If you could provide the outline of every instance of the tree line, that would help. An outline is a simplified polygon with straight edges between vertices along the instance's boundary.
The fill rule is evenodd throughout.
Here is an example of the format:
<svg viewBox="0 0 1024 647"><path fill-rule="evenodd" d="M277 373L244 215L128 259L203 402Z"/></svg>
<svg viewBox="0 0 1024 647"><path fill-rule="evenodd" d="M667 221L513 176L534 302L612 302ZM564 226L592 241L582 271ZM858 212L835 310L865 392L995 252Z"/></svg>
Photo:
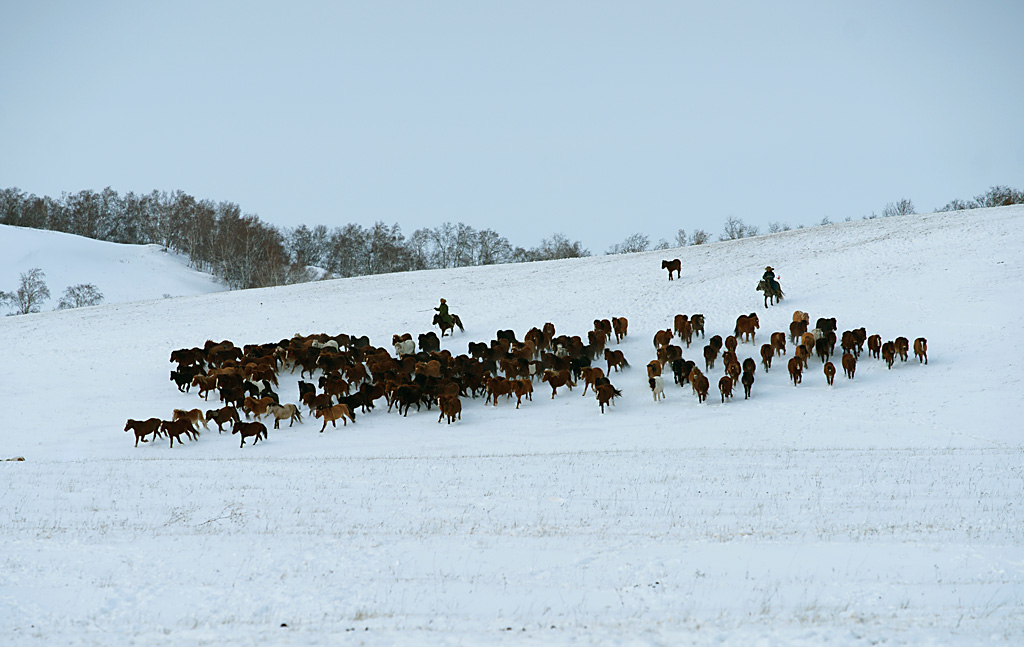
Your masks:
<svg viewBox="0 0 1024 647"><path fill-rule="evenodd" d="M100 192L85 190L55 198L28 194L16 188L0 189L0 224L65 232L105 241L133 244L157 244L186 256L191 267L218 276L232 289L263 287L308 281L324 277L347 277L395 272L536 261L590 256L590 251L558 232L531 249L511 245L507 238L492 229L478 230L461 222L418 229L407 238L398 224L389 225L379 220L368 228L354 223L330 229L323 225L279 229L242 210L236 203L198 199L182 191L119 194L109 187ZM653 247L647 234L635 233L605 251L609 255L710 243L711 235L701 228L688 233L680 228L671 243L662 237ZM955 199L936 211L944 211L1024 204L1024 192L1005 186L995 186L969 200ZM759 228L729 215L718 240L730 240L760 235ZM885 205L882 217L915 213L913 202L905 198ZM771 222L767 233L790 230L786 223ZM817 225L828 225L832 223L826 215ZM325 275L310 268L321 268ZM865 219L878 217L874 212Z"/></svg>
<svg viewBox="0 0 1024 647"><path fill-rule="evenodd" d="M182 191L120 194L109 187L100 192L85 190L55 198L28 194L15 187L0 189L0 224L63 232L105 241L130 244L156 244L187 257L190 267L218 276L232 289L265 287L313 280L321 276L310 267L321 268L330 276L345 277L394 272L546 260L590 256L590 251L559 232L543 240L531 249L511 245L507 238L491 229L477 230L461 222L419 229L406 238L399 225L377 222L368 228L352 223L330 229L322 225L282 229L261 221L257 215L244 213L236 203L198 199Z"/></svg>

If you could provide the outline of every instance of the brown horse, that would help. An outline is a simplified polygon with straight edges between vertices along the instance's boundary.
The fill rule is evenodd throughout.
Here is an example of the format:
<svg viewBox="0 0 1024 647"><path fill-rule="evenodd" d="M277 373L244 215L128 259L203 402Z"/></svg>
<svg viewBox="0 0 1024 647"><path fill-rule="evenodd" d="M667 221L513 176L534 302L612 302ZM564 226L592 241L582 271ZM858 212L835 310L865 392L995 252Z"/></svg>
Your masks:
<svg viewBox="0 0 1024 647"><path fill-rule="evenodd" d="M745 399L750 399L752 386L755 380L753 372L744 372L741 377L741 382L744 389L744 395Z"/></svg>
<svg viewBox="0 0 1024 647"><path fill-rule="evenodd" d="M844 353L841 359L841 363L845 374L848 379L853 379L855 374L857 361L855 355L848 353Z"/></svg>
<svg viewBox="0 0 1024 647"><path fill-rule="evenodd" d="M693 334L695 335L699 333L703 339L705 336L705 318L703 314L699 313L696 313L690 316L689 320Z"/></svg>
<svg viewBox="0 0 1024 647"><path fill-rule="evenodd" d="M795 386L799 384L802 380L803 363L799 357L792 357L788 363L788 368L789 374Z"/></svg>
<svg viewBox="0 0 1024 647"><path fill-rule="evenodd" d="M331 422L332 426L336 428L336 419L342 419L343 425L347 426L347 419L355 423L355 416L346 404L338 404L336 405L316 410L314 414L315 417L324 419L324 423L320 433L324 431L328 422Z"/></svg>
<svg viewBox="0 0 1024 647"><path fill-rule="evenodd" d="M653 343L656 348L661 348L671 343L673 336L673 331L668 329L658 330L653 337Z"/></svg>
<svg viewBox="0 0 1024 647"><path fill-rule="evenodd" d="M765 371L768 372L775 354L771 345L767 344L763 344L760 350L761 358L765 368Z"/></svg>
<svg viewBox="0 0 1024 647"><path fill-rule="evenodd" d="M824 363L823 370L826 377L827 383L830 386L832 386L836 372L836 368L832 362L829 361Z"/></svg>
<svg viewBox="0 0 1024 647"><path fill-rule="evenodd" d="M721 395L722 403L724 403L727 397L732 399L733 395L733 379L729 376L723 376L719 381L719 388Z"/></svg>
<svg viewBox="0 0 1024 647"><path fill-rule="evenodd" d="M751 343L754 343L755 335L755 331L759 326L759 321L756 313L751 313L748 315L742 315L737 318L734 334L740 341L746 341L748 336Z"/></svg>
<svg viewBox="0 0 1024 647"><path fill-rule="evenodd" d="M914 345L914 351L915 357L919 359L919 363L923 362L924 364L928 364L927 351L927 341L924 337L915 338Z"/></svg>
<svg viewBox="0 0 1024 647"><path fill-rule="evenodd" d="M769 306L769 303L774 304L780 302L783 298L784 294L780 286L777 290L773 289L769 283L763 279L757 285L756 290L763 292L765 309Z"/></svg>
<svg viewBox="0 0 1024 647"><path fill-rule="evenodd" d="M604 356L608 366L607 372L610 374L613 368L618 371L622 368L629 366L621 350L617 350L605 349Z"/></svg>
<svg viewBox="0 0 1024 647"><path fill-rule="evenodd" d="M176 438L180 444L184 444L180 437L183 433L191 440L197 440L198 436L198 432L193 427L191 423L188 419L181 419L170 421L161 421L160 428L162 432L167 433L170 440L170 447L172 447Z"/></svg>
<svg viewBox="0 0 1024 647"><path fill-rule="evenodd" d="M697 394L699 403L704 402L707 398L710 387L710 383L707 377L700 373L695 377L691 374L690 380L693 390Z"/></svg>
<svg viewBox="0 0 1024 647"><path fill-rule="evenodd" d="M457 314L450 314L450 322L445 322L442 318L439 312L433 316L432 325L437 325L440 329L443 337L447 334L452 334L456 325L460 331L464 332L464 328L460 318Z"/></svg>
<svg viewBox="0 0 1024 647"><path fill-rule="evenodd" d="M593 391L597 378L604 378L604 371L599 367L583 367L580 372L581 378L585 382L584 391L582 395L585 396L589 386Z"/></svg>
<svg viewBox="0 0 1024 647"><path fill-rule="evenodd" d="M458 395L442 395L438 397L438 403L440 411L440 415L438 421L440 423L442 419L447 418L447 424L450 424L457 418L461 420L462 405Z"/></svg>
<svg viewBox="0 0 1024 647"><path fill-rule="evenodd" d="M786 355L786 335L782 332L773 332L770 338L772 347L776 354Z"/></svg>
<svg viewBox="0 0 1024 647"><path fill-rule="evenodd" d="M673 280L673 272L676 272L677 277L681 278L681 260L677 258L670 261L666 260L662 260L662 269L667 269L669 280Z"/></svg>
<svg viewBox="0 0 1024 647"><path fill-rule="evenodd" d="M135 447L137 447L140 440L144 443L147 442L146 436L152 432L154 442L160 431L161 420L158 418L151 418L144 421L140 421L132 419L127 420L124 431L134 430L135 436Z"/></svg>
<svg viewBox="0 0 1024 647"><path fill-rule="evenodd" d="M617 390L610 382L606 382L596 387L597 398L602 414L605 412L605 405L614 405L614 398L621 396L621 391Z"/></svg>
<svg viewBox="0 0 1024 647"><path fill-rule="evenodd" d="M206 420L217 423L219 433L223 432L223 424L230 422L239 422L239 417L237 411L233 406L225 406L215 410L207 410L205 413Z"/></svg>
<svg viewBox="0 0 1024 647"><path fill-rule="evenodd" d="M613 317L611 321L612 321L613 332L616 338L616 343L620 343L627 335L628 327L628 320L624 317Z"/></svg>
<svg viewBox="0 0 1024 647"><path fill-rule="evenodd" d="M574 384L571 371L567 370L555 371L549 369L544 371L542 378L542 382L548 383L552 389L552 399L554 399L558 388L564 386L568 386L570 392Z"/></svg>
<svg viewBox="0 0 1024 647"><path fill-rule="evenodd" d="M238 422L233 425L232 434L239 434L241 438L240 447L244 446L246 437L254 437L253 446L259 441L261 437L265 440L268 435L266 426L260 422Z"/></svg>

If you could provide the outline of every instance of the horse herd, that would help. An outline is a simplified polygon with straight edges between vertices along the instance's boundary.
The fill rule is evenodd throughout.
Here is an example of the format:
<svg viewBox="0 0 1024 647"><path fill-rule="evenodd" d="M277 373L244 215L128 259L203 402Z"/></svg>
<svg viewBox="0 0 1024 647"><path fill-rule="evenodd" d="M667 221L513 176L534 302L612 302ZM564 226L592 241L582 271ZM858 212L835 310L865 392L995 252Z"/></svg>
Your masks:
<svg viewBox="0 0 1024 647"><path fill-rule="evenodd" d="M864 327L837 333L836 318L818 318L813 330L808 330L810 316L805 312L795 310L789 332L789 341L795 345L793 356L787 362L789 378L795 386L802 382L803 371L809 367L809 358L814 354L820 359L828 386L833 386L836 368L832 361L837 342L843 352L840 361L845 377L854 379L858 360L866 343L871 357L884 359L890 370L897 357L904 362L908 360L910 343L906 336L882 343L880 335L868 335ZM664 397L663 370L670 365L675 383L681 386L689 384L701 403L707 399L711 383L694 361L684 360L682 347L672 343L677 336L689 349L697 329L704 338L704 317L700 314L689 316L680 314L674 317L673 327L656 332L653 339L657 357L647 364L648 383L656 403ZM724 339L719 335L712 336L703 349L705 371L713 370L720 353L725 374L717 381L722 403L732 397L734 388L739 384L743 385L745 399L750 398L758 363L749 357L740 362L737 355L738 344L749 341L753 346L760 323L756 312L737 317L733 334ZM783 331L770 334L770 343L761 344L759 352L764 371L770 371L774 357L787 354L787 336ZM913 342L914 355L921 363L927 364L927 339L920 337Z"/></svg>
<svg viewBox="0 0 1024 647"><path fill-rule="evenodd" d="M469 342L468 353L456 355L441 349L436 333L393 335L392 350L372 346L366 336L316 334L295 336L275 342L237 346L230 341L208 341L201 347L174 349L169 358L176 366L169 376L181 392L189 393L192 387L206 403L215 395L220 405L207 409L175 409L170 419L127 420L125 431L135 431L135 444L166 436L171 446L199 438L199 426L209 430L209 422L240 436L242 447L250 437L253 444L266 439L269 431L262 420L273 418L276 430L282 421L303 423L303 411L322 421L321 434L328 424L355 422L357 413L368 414L379 406L405 417L414 405L418 411L439 406L439 422L461 420L463 398L482 398L489 407L515 398L515 409L532 400L535 381L550 387L553 400L563 388L570 391L582 381L584 395L591 392L603 414L623 392L613 385L609 377L630 366L621 350L610 346L622 342L629 335L627 318L596 319L586 336L557 334L552 322L530 329L520 341L513 330L499 330L489 342ZM707 398L711 380L703 373L711 371L721 354L725 375L718 381L722 402L731 397L734 386L741 384L749 398L758 364L750 357L739 363L736 353L739 343L754 343L759 324L756 313L740 316L730 337L712 336L703 350L704 371L683 357L683 343L688 349L696 337L705 338L705 317L699 314L675 316L672 327L657 331L654 337L656 359L647 364L648 382L656 402L665 396L662 372L670 366L676 384L690 385L701 403ZM878 335L866 336L863 328L836 335L835 319L819 319L815 328L809 331L807 313L796 312L790 330L790 339L796 346L788 365L793 384L798 384L812 354L819 355L830 385L836 370L829 359L837 342L841 344L843 372L852 379L864 342L874 358L884 357L890 367L897 357L906 360L910 343L903 337L882 344ZM786 354L786 334L777 331L760 350L762 364L767 372L776 356ZM283 403L278 390L280 376L298 372L298 404ZM927 362L926 341L922 337L914 341L915 355Z"/></svg>

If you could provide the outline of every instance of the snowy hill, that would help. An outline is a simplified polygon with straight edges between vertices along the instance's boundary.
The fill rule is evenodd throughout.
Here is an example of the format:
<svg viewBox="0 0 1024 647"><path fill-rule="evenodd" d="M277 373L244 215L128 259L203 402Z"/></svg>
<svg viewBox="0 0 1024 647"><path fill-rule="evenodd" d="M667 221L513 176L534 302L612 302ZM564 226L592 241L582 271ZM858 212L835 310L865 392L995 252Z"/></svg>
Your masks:
<svg viewBox="0 0 1024 647"><path fill-rule="evenodd" d="M162 298L166 296L191 296L227 290L213 276L187 268L187 259L165 251L158 245L128 245L99 241L64 233L0 225L0 290L11 291L18 289L21 274L37 267L43 270L51 298L43 304L42 311L55 309L66 287L79 284L92 284L103 294L103 303L111 304Z"/></svg>
<svg viewBox="0 0 1024 647"><path fill-rule="evenodd" d="M333 644L355 629L365 644L841 644L1019 644L1024 638L1024 483L1019 329L1024 322L1024 207L1008 207L846 223L710 245L632 255L334 280L279 288L178 297L0 319L4 400L15 403L0 434L1 457L23 455L26 462L0 463L1 631L7 644L169 644ZM465 401L461 422L438 425L436 408L400 416L383 405L349 425L321 433L319 419L270 432L268 441L239 449L237 437L204 430L199 440L169 449L165 439L137 447L123 430L126 418L170 417L171 409L220 406L177 391L168 379L170 351L226 338L241 346L315 332L367 334L375 345L389 347L393 333L425 333L438 298L443 296L467 325L442 345L456 354L508 327L522 334L549 321L561 333L585 335L595 318L628 317L630 335L619 346L633 367L610 377L624 396L603 416L593 398L538 383L530 403ZM739 395L723 405L714 386L723 369L716 364L707 403L668 381L666 401L653 402L643 366L656 355L651 338L678 313L704 313L708 336L731 334L738 314L759 313L757 344L740 344L739 358L752 357L773 331L786 331L795 309L838 320L839 330L865 326L869 334L928 338L929 364L860 359L855 379L828 385L815 358L799 386L791 385L781 356L767 375L759 365L750 401ZM766 264L775 266L788 298L767 310L754 287ZM297 375L282 374L282 401L297 402ZM683 277L669 283L659 261L680 257ZM683 352L698 361L704 339Z"/></svg>

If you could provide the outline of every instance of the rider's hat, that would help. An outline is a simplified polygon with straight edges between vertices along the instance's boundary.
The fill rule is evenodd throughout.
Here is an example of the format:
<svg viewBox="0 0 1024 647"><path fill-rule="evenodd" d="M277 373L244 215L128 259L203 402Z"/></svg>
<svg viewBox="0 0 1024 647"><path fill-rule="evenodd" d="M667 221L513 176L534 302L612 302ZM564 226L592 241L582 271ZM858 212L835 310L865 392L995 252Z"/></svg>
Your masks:
<svg viewBox="0 0 1024 647"><path fill-rule="evenodd" d="M442 303L446 303L446 300L443 298L441 298L440 301Z"/></svg>
<svg viewBox="0 0 1024 647"><path fill-rule="evenodd" d="M774 271L774 268L770 266L766 266L765 270L768 271Z"/></svg>

